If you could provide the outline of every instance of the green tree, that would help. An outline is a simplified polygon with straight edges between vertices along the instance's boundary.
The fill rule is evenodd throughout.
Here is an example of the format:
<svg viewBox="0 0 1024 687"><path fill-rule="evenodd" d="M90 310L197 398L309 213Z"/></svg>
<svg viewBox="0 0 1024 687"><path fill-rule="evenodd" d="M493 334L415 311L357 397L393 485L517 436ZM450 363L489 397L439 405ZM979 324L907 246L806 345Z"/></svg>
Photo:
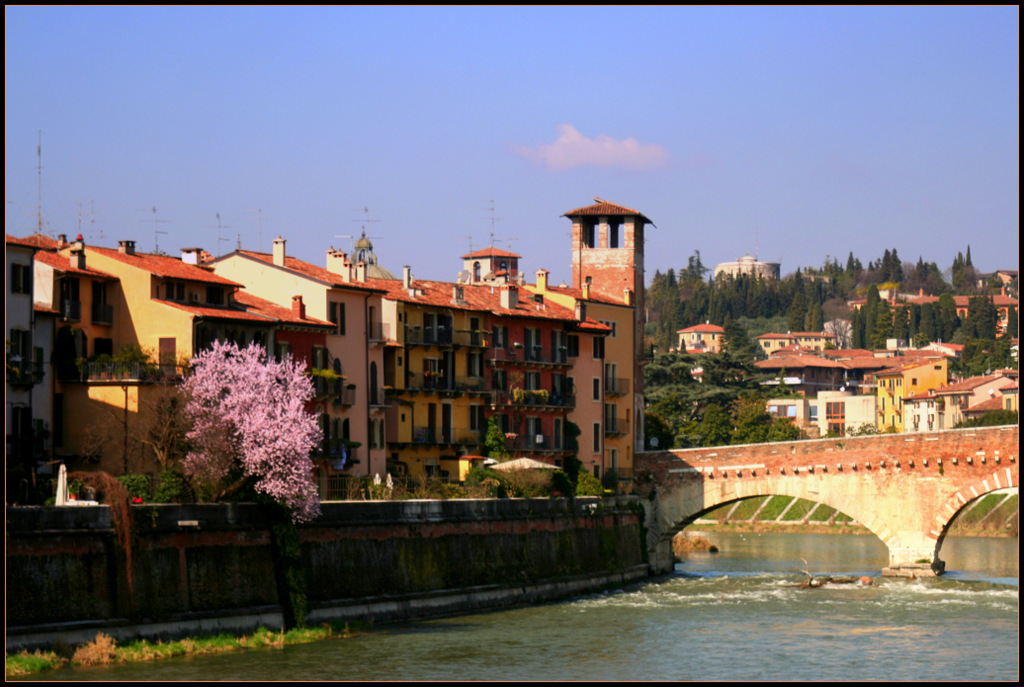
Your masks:
<svg viewBox="0 0 1024 687"><path fill-rule="evenodd" d="M500 460L507 459L508 455L506 448L505 436L501 429L496 416L493 416L488 419L484 443L485 456Z"/></svg>

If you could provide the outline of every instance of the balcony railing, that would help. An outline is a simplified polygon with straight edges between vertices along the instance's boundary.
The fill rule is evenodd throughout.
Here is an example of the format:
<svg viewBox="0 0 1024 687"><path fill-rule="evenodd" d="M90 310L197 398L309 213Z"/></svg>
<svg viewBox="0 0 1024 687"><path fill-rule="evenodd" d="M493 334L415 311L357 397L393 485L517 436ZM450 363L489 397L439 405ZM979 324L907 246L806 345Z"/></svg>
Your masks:
<svg viewBox="0 0 1024 687"><path fill-rule="evenodd" d="M629 431L629 424L626 419L617 417L605 417L605 435L618 435L627 434Z"/></svg>
<svg viewBox="0 0 1024 687"><path fill-rule="evenodd" d="M491 391L491 405L555 407L560 408L575 408L575 396L568 394L558 394L526 390L517 390L513 391Z"/></svg>
<svg viewBox="0 0 1024 687"><path fill-rule="evenodd" d="M389 324L378 322L370 322L368 325L368 341L385 341L389 339L391 335L391 329Z"/></svg>
<svg viewBox="0 0 1024 687"><path fill-rule="evenodd" d="M64 321L77 322L81 320L81 301L61 300L60 307L61 316Z"/></svg>
<svg viewBox="0 0 1024 687"><path fill-rule="evenodd" d="M508 452L557 452L564 451L564 438L560 438L556 441L554 435L544 434L535 434L531 435L506 435L505 447Z"/></svg>
<svg viewBox="0 0 1024 687"><path fill-rule="evenodd" d="M350 386L339 381L335 383L334 395L336 404L349 406L354 405L355 402L356 390L354 386Z"/></svg>
<svg viewBox="0 0 1024 687"><path fill-rule="evenodd" d="M109 325L113 323L113 314L114 310L112 305L96 303L93 303L91 309L91 320L93 324L98 324Z"/></svg>
<svg viewBox="0 0 1024 687"><path fill-rule="evenodd" d="M605 377L605 392L607 396L618 396L630 394L630 380L627 378L611 377Z"/></svg>
<svg viewBox="0 0 1024 687"><path fill-rule="evenodd" d="M7 362L7 382L15 386L31 386L41 381L43 376L43 370L41 362L37 365L34 361L28 360L13 360L9 359Z"/></svg>
<svg viewBox="0 0 1024 687"><path fill-rule="evenodd" d="M183 374L183 368L175 364L159 364L139 362L86 362L77 367L75 375L70 375L65 372L61 377L62 381L101 382L131 381L138 382L156 382L177 381Z"/></svg>
<svg viewBox="0 0 1024 687"><path fill-rule="evenodd" d="M532 349L511 347L513 348L491 348L485 357L490 364L499 363L505 363L522 362L526 364L559 365L568 365L569 357L565 351L556 351L554 356L545 355L543 347L536 347Z"/></svg>

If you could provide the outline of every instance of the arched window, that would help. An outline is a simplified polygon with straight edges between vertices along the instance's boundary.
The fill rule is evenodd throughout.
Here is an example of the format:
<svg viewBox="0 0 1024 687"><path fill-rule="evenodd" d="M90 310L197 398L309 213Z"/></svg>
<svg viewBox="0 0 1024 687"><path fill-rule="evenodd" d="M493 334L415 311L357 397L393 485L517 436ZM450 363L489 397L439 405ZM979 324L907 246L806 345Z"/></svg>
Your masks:
<svg viewBox="0 0 1024 687"><path fill-rule="evenodd" d="M473 265L473 282L479 282L481 278L481 265L479 261L475 261Z"/></svg>

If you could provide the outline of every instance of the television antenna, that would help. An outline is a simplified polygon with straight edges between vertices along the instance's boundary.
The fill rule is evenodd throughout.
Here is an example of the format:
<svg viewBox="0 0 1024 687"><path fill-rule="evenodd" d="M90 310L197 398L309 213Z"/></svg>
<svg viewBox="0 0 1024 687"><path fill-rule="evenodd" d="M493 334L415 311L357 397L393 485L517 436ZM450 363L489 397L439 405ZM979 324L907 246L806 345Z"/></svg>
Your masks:
<svg viewBox="0 0 1024 687"><path fill-rule="evenodd" d="M153 220L139 220L145 222L153 221L154 226L155 253L160 253L158 235L163 234L165 235L169 232L158 230L158 223L167 223L171 220L160 220L158 217L158 210L154 205L151 209L153 216Z"/></svg>
<svg viewBox="0 0 1024 687"><path fill-rule="evenodd" d="M484 202L489 203L488 209L490 212L490 218L489 216L491 226L490 231L490 247L494 248L495 234L495 223L502 219L495 216L495 201L492 199Z"/></svg>
<svg viewBox="0 0 1024 687"><path fill-rule="evenodd" d="M214 214L217 221L216 229L218 229L217 236L217 250L218 256L223 255L220 251L220 246L222 242L229 241L227 238L222 238L221 231L224 228L230 228L230 225L223 225L219 211ZM206 225L206 228L213 228L213 225Z"/></svg>
<svg viewBox="0 0 1024 687"><path fill-rule="evenodd" d="M257 213L258 219L258 233L257 252L262 252L262 225L264 217L263 217L261 208L256 209L247 211L251 213L253 212ZM241 248L240 239L240 234L239 237L239 249Z"/></svg>

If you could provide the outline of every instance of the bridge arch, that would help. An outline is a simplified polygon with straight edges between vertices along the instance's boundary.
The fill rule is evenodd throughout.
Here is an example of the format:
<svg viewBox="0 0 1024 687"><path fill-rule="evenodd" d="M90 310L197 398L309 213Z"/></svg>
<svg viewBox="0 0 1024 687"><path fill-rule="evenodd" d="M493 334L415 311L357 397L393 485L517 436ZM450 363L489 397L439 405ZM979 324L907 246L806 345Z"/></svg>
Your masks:
<svg viewBox="0 0 1024 687"><path fill-rule="evenodd" d="M816 501L845 513L878 537L889 550L889 565L882 573L903 576L920 576L941 573L944 567L938 555L945 532L956 513L973 498L1003 487L1017 486L1018 425L1004 427L818 440L642 453L636 456L635 469L640 492L646 496L649 559L656 572L672 571L671 536L702 513L733 500L777 494Z"/></svg>

